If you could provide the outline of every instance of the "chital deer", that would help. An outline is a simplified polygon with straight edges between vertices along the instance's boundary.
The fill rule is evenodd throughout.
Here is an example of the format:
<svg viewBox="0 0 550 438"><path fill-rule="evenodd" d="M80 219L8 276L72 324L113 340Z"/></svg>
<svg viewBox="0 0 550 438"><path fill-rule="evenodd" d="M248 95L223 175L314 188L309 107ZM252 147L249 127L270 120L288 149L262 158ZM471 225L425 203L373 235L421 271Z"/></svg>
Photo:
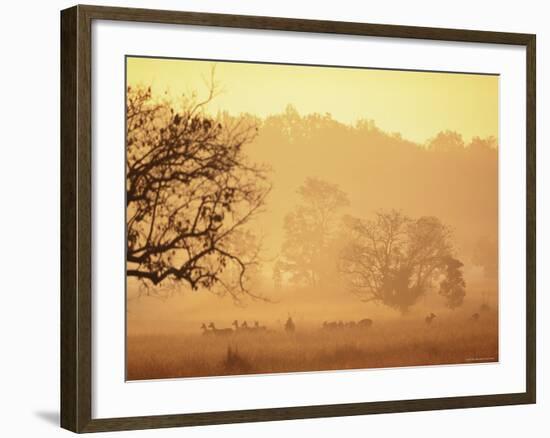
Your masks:
<svg viewBox="0 0 550 438"><path fill-rule="evenodd" d="M237 319L232 322L232 326L233 326L235 331L241 331L246 328L241 325L240 327Z"/></svg>
<svg viewBox="0 0 550 438"><path fill-rule="evenodd" d="M338 326L337 322L331 321L332 322L326 321L324 321L322 327L327 330L333 330L338 328Z"/></svg>
<svg viewBox="0 0 550 438"><path fill-rule="evenodd" d="M357 323L357 327L368 328L372 327L373 324L373 320L369 318L366 318L361 320Z"/></svg>
<svg viewBox="0 0 550 438"><path fill-rule="evenodd" d="M425 323L428 325L430 325L436 316L434 313L430 313L425 319Z"/></svg>
<svg viewBox="0 0 550 438"><path fill-rule="evenodd" d="M285 331L289 333L293 333L294 332L296 328L291 316L289 316L285 323Z"/></svg>
<svg viewBox="0 0 550 438"><path fill-rule="evenodd" d="M210 322L208 326L211 330L214 335L221 336L225 336L230 335L233 333L233 329L229 328L224 328L220 329L216 328L214 323L212 322Z"/></svg>
<svg viewBox="0 0 550 438"><path fill-rule="evenodd" d="M214 332L208 329L208 327L204 324L206 323L202 323L201 327L199 327L203 330L202 334L203 336L212 335L214 334Z"/></svg>

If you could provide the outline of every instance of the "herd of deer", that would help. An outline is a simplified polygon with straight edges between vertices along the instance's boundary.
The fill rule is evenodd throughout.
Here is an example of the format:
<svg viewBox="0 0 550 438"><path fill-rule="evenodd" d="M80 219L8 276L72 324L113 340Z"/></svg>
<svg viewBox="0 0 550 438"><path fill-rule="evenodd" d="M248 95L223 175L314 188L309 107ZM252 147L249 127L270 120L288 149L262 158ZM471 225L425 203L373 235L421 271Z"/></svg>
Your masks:
<svg viewBox="0 0 550 438"><path fill-rule="evenodd" d="M433 313L431 313L425 317L425 322L427 325L431 325L433 321L437 316L437 315L432 312ZM477 313L472 314L469 319L473 322L478 322L480 319L480 314L476 312Z"/></svg>
<svg viewBox="0 0 550 438"><path fill-rule="evenodd" d="M232 324L233 328L217 328L213 322L210 322L207 326L204 322L201 326L202 331L203 329L203 335L211 335L224 336L233 334L238 332L243 333L260 333L268 331L266 326L260 325L258 321L255 321L253 325L249 327L248 322L244 321L239 325L239 321L234 320Z"/></svg>
<svg viewBox="0 0 550 438"><path fill-rule="evenodd" d="M213 322L211 322L207 325L202 322L201 328L203 332L203 335L222 336L226 336L239 333L244 334L258 334L272 332L266 326L260 325L258 321L254 321L254 325L249 326L246 320L239 324L238 320L234 320L231 324L233 328L217 328ZM291 317L289 316L284 325L285 332L292 333L295 331L295 324Z"/></svg>
<svg viewBox="0 0 550 438"><path fill-rule="evenodd" d="M373 324L373 320L368 318L357 321L350 321L344 322L341 320L337 321L323 321L322 328L327 330L331 330L347 328L370 328Z"/></svg>
<svg viewBox="0 0 550 438"><path fill-rule="evenodd" d="M357 322L355 321L349 321L345 322L341 320L337 321L327 321L323 322L322 327L324 329L331 330L349 328L370 328L373 324L373 319L363 319ZM431 325L437 315L432 312L426 316L424 320L427 325ZM473 322L478 322L480 319L480 314L477 312L470 316L470 320Z"/></svg>
<svg viewBox="0 0 550 438"><path fill-rule="evenodd" d="M262 325L257 321L250 327L246 320L239 324L238 320L234 320L232 324L232 328L217 328L213 321L208 324L202 323L201 328L203 331L203 335L226 336L238 333L266 333L271 331L266 326ZM324 321L321 328L327 330L332 330L348 328L371 328L374 320L367 318L357 321L349 321L345 322L341 320L337 321ZM285 332L292 333L296 330L295 322L289 316L284 325ZM424 318L426 325L431 325L437 315L432 312ZM480 318L480 313L475 313L469 318L474 322L478 322Z"/></svg>

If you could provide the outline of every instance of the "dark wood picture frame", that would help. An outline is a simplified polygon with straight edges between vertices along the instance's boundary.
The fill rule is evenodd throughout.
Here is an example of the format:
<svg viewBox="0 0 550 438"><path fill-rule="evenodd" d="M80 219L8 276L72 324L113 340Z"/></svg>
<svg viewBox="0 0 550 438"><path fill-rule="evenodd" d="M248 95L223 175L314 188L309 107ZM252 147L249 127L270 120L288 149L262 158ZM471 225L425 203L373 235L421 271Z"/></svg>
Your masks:
<svg viewBox="0 0 550 438"><path fill-rule="evenodd" d="M510 33L295 19L282 18L87 6L80 5L61 11L61 426L75 432L89 432L199 425L343 416L535 403L536 397L536 199L535 113L536 109L536 36L531 34ZM517 393L374 402L186 414L97 419L92 419L92 310L91 267L92 229L91 82L91 25L93 20L109 20L290 31L483 43L526 46L526 121L527 173L526 214L527 224L526 247L526 347L526 392Z"/></svg>

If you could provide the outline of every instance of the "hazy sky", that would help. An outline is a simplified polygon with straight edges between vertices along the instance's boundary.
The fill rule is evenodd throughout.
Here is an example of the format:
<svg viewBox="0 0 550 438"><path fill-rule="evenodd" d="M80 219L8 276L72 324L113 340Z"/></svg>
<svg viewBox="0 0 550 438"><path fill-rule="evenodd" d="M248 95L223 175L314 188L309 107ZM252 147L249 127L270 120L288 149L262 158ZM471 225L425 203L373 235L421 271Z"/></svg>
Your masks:
<svg viewBox="0 0 550 438"><path fill-rule="evenodd" d="M351 124L360 118L373 119L379 127L388 132L399 132L407 139L422 143L441 131L449 129L461 133L467 142L473 136L498 136L498 76L381 70L315 67L227 62L216 62L216 79L224 91L209 106L211 111L226 110L233 114L247 112L260 116L281 113L289 103L295 106L301 114L316 113L331 113L334 119ZM162 93L167 90L173 97L194 91L204 94L207 90L205 82L214 63L207 61L194 61L146 58L128 58L127 80L129 85L152 85L154 93Z"/></svg>

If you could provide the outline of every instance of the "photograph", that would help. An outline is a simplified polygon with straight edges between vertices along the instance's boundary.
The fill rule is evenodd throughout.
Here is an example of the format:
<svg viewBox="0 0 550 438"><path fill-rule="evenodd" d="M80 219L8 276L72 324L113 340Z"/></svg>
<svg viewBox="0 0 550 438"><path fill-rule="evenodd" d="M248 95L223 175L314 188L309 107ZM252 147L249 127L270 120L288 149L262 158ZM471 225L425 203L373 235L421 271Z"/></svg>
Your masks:
<svg viewBox="0 0 550 438"><path fill-rule="evenodd" d="M494 363L499 361L499 169L499 74L386 69L350 66L284 64L237 61L130 56L126 58L125 110L126 118L126 381L138 380Z"/></svg>

